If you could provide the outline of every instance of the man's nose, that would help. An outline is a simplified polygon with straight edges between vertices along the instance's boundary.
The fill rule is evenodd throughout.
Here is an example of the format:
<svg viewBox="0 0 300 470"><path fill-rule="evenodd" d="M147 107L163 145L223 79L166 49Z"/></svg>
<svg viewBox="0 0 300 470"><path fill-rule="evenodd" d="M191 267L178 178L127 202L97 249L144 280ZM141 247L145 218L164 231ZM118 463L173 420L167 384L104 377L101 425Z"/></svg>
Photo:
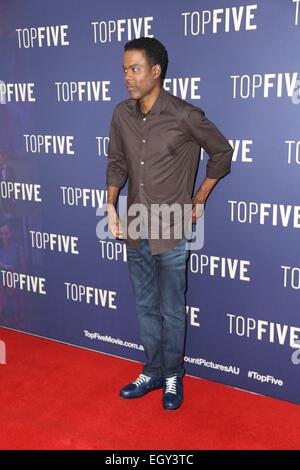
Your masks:
<svg viewBox="0 0 300 470"><path fill-rule="evenodd" d="M132 79L132 72L130 71L126 71L128 72L124 72L124 78L127 84L130 84Z"/></svg>

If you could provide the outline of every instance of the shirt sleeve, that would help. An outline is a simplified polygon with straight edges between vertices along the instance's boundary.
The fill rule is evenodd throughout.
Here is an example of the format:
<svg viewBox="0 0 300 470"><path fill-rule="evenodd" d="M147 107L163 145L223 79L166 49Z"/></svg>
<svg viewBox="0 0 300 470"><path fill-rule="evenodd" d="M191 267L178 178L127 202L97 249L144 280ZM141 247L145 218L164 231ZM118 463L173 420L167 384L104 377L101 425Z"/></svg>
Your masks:
<svg viewBox="0 0 300 470"><path fill-rule="evenodd" d="M127 167L126 160L123 148L122 139L120 134L120 130L118 116L118 111L115 107L112 117L110 129L110 139L108 149L108 163L106 177L106 182L107 186L114 186L120 188L123 186L127 178Z"/></svg>
<svg viewBox="0 0 300 470"><path fill-rule="evenodd" d="M202 147L208 155L209 159L206 168L206 176L210 178L217 179L222 177L231 172L231 162L233 154L233 149L229 142L214 124L206 118L204 111L198 107L194 107L185 114L184 124L184 130L189 139Z"/></svg>

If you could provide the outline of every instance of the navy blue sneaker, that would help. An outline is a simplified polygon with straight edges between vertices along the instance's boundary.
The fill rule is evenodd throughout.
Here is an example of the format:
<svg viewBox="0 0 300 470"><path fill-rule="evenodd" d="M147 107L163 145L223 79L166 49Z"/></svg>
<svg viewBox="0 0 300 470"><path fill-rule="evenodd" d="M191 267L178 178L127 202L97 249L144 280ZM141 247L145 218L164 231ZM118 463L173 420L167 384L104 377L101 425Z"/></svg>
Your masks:
<svg viewBox="0 0 300 470"><path fill-rule="evenodd" d="M142 373L137 379L124 387L120 391L119 396L123 398L136 398L141 397L151 391L161 388L163 388L164 384L164 378L157 378L148 376Z"/></svg>
<svg viewBox="0 0 300 470"><path fill-rule="evenodd" d="M183 401L183 381L181 376L176 375L171 377L165 378L164 390L163 395L163 408L167 410L174 410L180 407Z"/></svg>

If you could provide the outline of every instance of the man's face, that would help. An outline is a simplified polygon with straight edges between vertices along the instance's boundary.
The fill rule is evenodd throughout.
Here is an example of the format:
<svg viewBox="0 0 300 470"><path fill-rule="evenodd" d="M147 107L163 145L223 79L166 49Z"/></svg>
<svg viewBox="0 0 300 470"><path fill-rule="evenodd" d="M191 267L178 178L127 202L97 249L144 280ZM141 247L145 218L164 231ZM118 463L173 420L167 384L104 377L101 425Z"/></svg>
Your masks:
<svg viewBox="0 0 300 470"><path fill-rule="evenodd" d="M156 85L159 79L158 75L160 69L160 65L151 66L148 62L147 58L143 50L134 49L134 50L125 51L123 67L125 84L130 95L130 97L137 100L148 94Z"/></svg>

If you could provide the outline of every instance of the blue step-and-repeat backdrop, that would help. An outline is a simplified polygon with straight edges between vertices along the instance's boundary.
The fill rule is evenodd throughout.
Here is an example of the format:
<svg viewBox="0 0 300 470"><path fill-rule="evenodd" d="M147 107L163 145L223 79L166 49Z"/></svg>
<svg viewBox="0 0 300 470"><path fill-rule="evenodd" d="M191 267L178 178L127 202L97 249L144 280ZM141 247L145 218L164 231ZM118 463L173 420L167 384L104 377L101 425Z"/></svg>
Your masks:
<svg viewBox="0 0 300 470"><path fill-rule="evenodd" d="M155 36L167 47L169 64L164 86L169 92L202 108L234 147L232 172L216 186L206 205L204 247L191 252L188 268L186 369L188 374L300 404L300 266L299 245L300 223L300 70L299 53L300 31L300 0L169 0L161 1L41 0L0 0L0 170L1 205L0 234L0 325L140 362L144 362L135 313L135 301L126 262L126 247L123 240L99 240L97 228L106 199L106 174L110 121L115 104L128 98L122 71L124 43L136 37ZM207 155L201 151L196 189L204 178Z"/></svg>

